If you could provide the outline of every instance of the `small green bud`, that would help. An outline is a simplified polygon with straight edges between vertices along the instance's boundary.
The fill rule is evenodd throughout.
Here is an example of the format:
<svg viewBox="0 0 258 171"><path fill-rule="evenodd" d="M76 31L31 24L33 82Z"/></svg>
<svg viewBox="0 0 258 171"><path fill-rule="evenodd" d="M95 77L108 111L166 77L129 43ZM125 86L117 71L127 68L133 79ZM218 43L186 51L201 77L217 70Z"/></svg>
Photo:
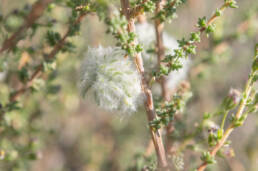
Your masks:
<svg viewBox="0 0 258 171"><path fill-rule="evenodd" d="M133 42L136 36L137 35L133 32L130 32L128 36L129 36L128 43L129 43Z"/></svg>
<svg viewBox="0 0 258 171"><path fill-rule="evenodd" d="M221 139L224 133L224 130L223 129L219 129L217 133L217 138L220 139Z"/></svg>
<svg viewBox="0 0 258 171"><path fill-rule="evenodd" d="M240 101L240 94L241 94L238 90L234 89L230 89L230 91L228 95L224 100L222 104L223 108L226 110L231 110L237 106Z"/></svg>
<svg viewBox="0 0 258 171"><path fill-rule="evenodd" d="M185 41L185 38L180 39L182 40L177 40L177 41L179 45L179 47L183 47L189 43L186 39Z"/></svg>
<svg viewBox="0 0 258 171"><path fill-rule="evenodd" d="M173 55L169 54L167 55L166 55L164 59L163 58L162 62L169 62L175 57Z"/></svg>
<svg viewBox="0 0 258 171"><path fill-rule="evenodd" d="M222 11L220 9L216 9L215 14L217 16L221 16L222 15Z"/></svg>
<svg viewBox="0 0 258 171"><path fill-rule="evenodd" d="M200 28L205 28L206 26L206 17L202 17L204 18L199 18L198 21L197 27Z"/></svg>
<svg viewBox="0 0 258 171"><path fill-rule="evenodd" d="M228 6L231 8L238 8L237 2L234 0L230 0L232 1L228 3Z"/></svg>
<svg viewBox="0 0 258 171"><path fill-rule="evenodd" d="M137 44L135 49L137 53L141 52L143 49L141 45L139 44Z"/></svg>
<svg viewBox="0 0 258 171"><path fill-rule="evenodd" d="M131 56L133 56L134 53L134 49L130 46L129 46L125 49L127 53Z"/></svg>
<svg viewBox="0 0 258 171"><path fill-rule="evenodd" d="M208 164L212 164L216 163L216 161L214 157L212 156L211 155L209 152L203 152L202 157L201 155L201 160L207 163Z"/></svg>
<svg viewBox="0 0 258 171"><path fill-rule="evenodd" d="M163 65L162 66L161 64L160 69L161 74L168 75L169 71L169 68Z"/></svg>
<svg viewBox="0 0 258 171"><path fill-rule="evenodd" d="M194 31L193 33L191 33L190 41L191 40L193 42L200 42L200 32L195 33Z"/></svg>
<svg viewBox="0 0 258 171"><path fill-rule="evenodd" d="M247 114L242 115L240 118L236 118L235 115L232 119L232 123L234 127L237 127L242 126L244 122L247 117Z"/></svg>
<svg viewBox="0 0 258 171"><path fill-rule="evenodd" d="M252 70L255 71L257 71L258 69L258 56L253 62L252 66Z"/></svg>
<svg viewBox="0 0 258 171"><path fill-rule="evenodd" d="M183 49L175 49L174 52L176 56L180 57L184 57L185 56L184 51Z"/></svg>
<svg viewBox="0 0 258 171"><path fill-rule="evenodd" d="M209 34L213 32L214 32L215 28L215 25L213 24L211 24L207 26L206 30L205 30L207 34Z"/></svg>
<svg viewBox="0 0 258 171"><path fill-rule="evenodd" d="M186 47L186 52L189 54L196 54L196 46L191 44L192 45L190 45Z"/></svg>
<svg viewBox="0 0 258 171"><path fill-rule="evenodd" d="M211 113L204 113L203 119L205 120L210 118L212 115Z"/></svg>
<svg viewBox="0 0 258 171"><path fill-rule="evenodd" d="M151 0L147 1L145 4L144 2L143 8L144 6L144 11L147 12L153 12L155 9L155 3L152 1Z"/></svg>
<svg viewBox="0 0 258 171"><path fill-rule="evenodd" d="M216 145L217 143L217 136L212 132L211 132L208 137L208 143L210 147L212 147Z"/></svg>
<svg viewBox="0 0 258 171"><path fill-rule="evenodd" d="M178 70L183 67L183 65L179 62L181 61L172 61L170 64L169 72L170 71Z"/></svg>

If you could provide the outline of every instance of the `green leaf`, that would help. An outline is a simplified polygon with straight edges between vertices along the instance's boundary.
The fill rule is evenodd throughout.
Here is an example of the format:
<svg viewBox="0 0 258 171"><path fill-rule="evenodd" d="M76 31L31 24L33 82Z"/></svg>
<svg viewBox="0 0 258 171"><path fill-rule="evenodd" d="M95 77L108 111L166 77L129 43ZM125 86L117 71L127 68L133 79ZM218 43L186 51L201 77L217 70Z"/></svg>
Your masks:
<svg viewBox="0 0 258 171"><path fill-rule="evenodd" d="M201 155L201 160L207 163L208 164L215 164L216 162L215 158L212 156L211 155L209 152L203 152L202 157Z"/></svg>
<svg viewBox="0 0 258 171"><path fill-rule="evenodd" d="M215 14L217 16L221 16L222 15L222 11L220 9L216 9Z"/></svg>
<svg viewBox="0 0 258 171"><path fill-rule="evenodd" d="M29 74L27 68L23 67L18 73L20 81L22 81L24 84L27 80L28 82L29 76Z"/></svg>

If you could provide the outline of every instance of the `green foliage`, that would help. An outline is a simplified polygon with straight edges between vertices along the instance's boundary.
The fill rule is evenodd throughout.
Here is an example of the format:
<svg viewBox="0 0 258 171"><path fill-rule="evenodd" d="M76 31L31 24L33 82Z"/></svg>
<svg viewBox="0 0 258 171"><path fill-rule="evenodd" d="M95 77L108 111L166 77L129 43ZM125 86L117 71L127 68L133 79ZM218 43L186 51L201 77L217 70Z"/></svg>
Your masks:
<svg viewBox="0 0 258 171"><path fill-rule="evenodd" d="M61 36L58 32L48 31L46 36L47 42L48 42L50 46L54 46L61 38Z"/></svg>
<svg viewBox="0 0 258 171"><path fill-rule="evenodd" d="M217 146L227 133L227 129L234 129L244 124L249 114L258 112L258 94L255 85L258 79L258 44L255 48L255 52L246 88L241 93L235 90L229 92L214 113L205 113L200 120L200 114L217 104L229 84L235 85L243 82L242 70L247 65L248 59L244 57L242 51L246 51L244 55L248 54L249 47L257 33L257 7L253 4L249 11L244 11L244 6L249 6L242 2L243 8L233 12L235 16L229 14L223 16L224 10L228 8L239 8L235 0L225 0L222 6L216 9L211 17L200 17L196 23L197 30L178 40L179 47L161 59L161 65L154 71L152 79L147 77L145 86L151 89L151 85L162 82L171 72L180 70L183 66L181 60L197 55L192 60L189 76L192 87L191 91L183 86L177 86L170 100L166 101L159 95L154 95L154 107L157 117L151 122L143 122L142 108L137 113L133 119L126 124L122 121L111 120L111 115L99 117L95 108L80 101L76 89L76 71L87 46L102 44L110 46L113 42L110 38L102 33L104 29L116 39L116 46L120 46L131 58L146 51L137 41L139 35L128 31L128 19L121 13L119 1L95 0L54 0L44 8L44 13L31 24L26 25L27 19L34 6L28 0L11 2L3 1L0 11L0 49L6 40L14 35L18 31L19 35L8 43L9 49L0 52L0 170L32 170L35 159L40 162L54 158L61 163L57 168L48 168L49 162L41 169L66 170L82 169L89 170L124 170L129 166L128 170L157 170L159 159L154 155L140 153L134 156L133 162L129 161L137 150L144 150L148 136L143 124L147 124L155 131L165 129L172 123L174 127L174 132L161 134L164 140L173 139L175 151L166 151L168 158L169 168L177 162L182 164L185 157L187 168L197 164L196 158L200 151L204 151L200 159L206 164L216 163L215 157L207 149L211 150ZM195 12L195 5L189 3L185 0L166 0L161 11L155 12L158 0L135 0L130 2L130 20L137 21L137 17L146 14L147 21L158 21L164 24L176 18L178 8L184 7L188 12ZM177 37L191 27L188 23L189 16L178 20L179 25L173 23L166 28ZM226 140L223 145L218 151L218 155L227 157L229 145ZM254 144L246 161L251 162L257 148ZM174 154L182 154L192 149L192 156L186 155L176 158ZM146 52L158 53L157 47L153 47ZM87 115L71 115L87 110ZM202 33L207 34L208 40L202 41ZM41 149L45 154L43 161L37 160L42 157ZM220 23L213 24L216 18L221 18ZM236 43L241 49L232 50ZM231 55L236 55L235 59L230 61ZM221 120L220 126L216 126L217 120ZM236 28L234 24L241 22L240 26ZM194 96L189 103L192 92ZM82 24L84 16L87 20ZM177 28L183 25L187 28ZM250 136L253 142L255 136ZM237 77L228 79L232 75ZM72 124L74 129L69 128ZM117 69L122 70L119 65ZM198 2L193 2L202 5Z"/></svg>
<svg viewBox="0 0 258 171"><path fill-rule="evenodd" d="M57 60L56 56L58 52L71 52L75 46L69 41L62 42L64 35L60 32L55 30L56 24L61 22L49 16L55 8L57 8L63 5L63 1L57 1L48 5L46 14L41 21L33 24L31 28L33 32L27 33L22 33L22 39L29 39L35 36L38 37L37 33L43 30L47 34L42 38L45 39L47 44L44 45L51 49L49 53L41 52L38 50L44 46L41 44L37 44L27 47L19 47L17 46L13 48L13 54L10 58L16 55L20 56L17 69L13 69L19 82L16 90L10 89L7 102L1 102L1 106L0 113L1 117L0 126L2 137L0 143L1 152L0 154L1 160L6 163L1 163L1 168L8 170L28 170L30 167L30 162L36 160L40 157L39 150L39 138L44 135L45 128L37 125L36 121L40 118L39 105L33 102L33 98L29 101L31 105L24 107L26 99L19 97L25 93L45 92L45 95L57 95L61 88L60 85L52 83L54 77L47 79L47 75L56 70ZM5 30L11 33L19 29L19 28L23 23L23 17L26 18L30 11L31 5L26 5L24 9L12 11L9 15L2 17L3 24ZM64 39L76 35L80 28L80 24L76 22L79 16L85 12L83 11L78 11L74 8L88 3L88 1L76 1L68 0L66 3L67 7L71 9L72 13L68 21L67 35ZM7 70L6 65L10 65L6 59L2 60L2 55L1 57L2 67L0 68ZM38 61L33 63L29 62L29 61L36 56ZM43 73L47 74L42 78L36 78ZM55 51L53 51L53 47L57 47ZM43 58L40 62L40 55ZM87 13L90 10L85 9ZM22 52L28 52L26 55Z"/></svg>
<svg viewBox="0 0 258 171"><path fill-rule="evenodd" d="M154 12L155 8L155 4L156 0L135 0L137 1L132 1L131 3L131 7L138 8L143 8L141 9L145 12L152 12L150 13ZM140 12L142 12L141 10Z"/></svg>
<svg viewBox="0 0 258 171"><path fill-rule="evenodd" d="M216 162L215 158L211 156L209 152L203 152L202 157L201 155L201 160L206 163L209 164L215 164Z"/></svg>
<svg viewBox="0 0 258 171"><path fill-rule="evenodd" d="M173 19L175 19L177 16L176 11L179 6L186 2L186 0L167 0L165 6L164 4L164 8L158 12L154 18L156 19L158 18L161 22L170 21Z"/></svg>
<svg viewBox="0 0 258 171"><path fill-rule="evenodd" d="M216 10L216 11L211 18L212 20L208 22L206 18L206 17L199 18L197 24L198 29L199 27L199 31L191 33L189 41L184 38L180 40L178 40L179 45L179 49L175 49L174 52L174 56L170 55L166 56L164 60L162 61L167 62L161 67L160 71L155 73L154 76L159 77L163 75L167 75L171 72L177 70L181 68L181 66L179 63L179 59L182 58L186 58L190 56L188 55L192 55L196 54L196 43L200 42L200 33L204 31L206 32L207 36L215 30L215 27L213 23L209 23L214 19L213 18L220 16L224 8L231 7L236 5L235 1L225 1L225 2L221 7L221 8ZM220 14L219 16L218 14L218 10ZM164 69L165 67L165 71L164 73Z"/></svg>
<svg viewBox="0 0 258 171"><path fill-rule="evenodd" d="M142 51L142 48L140 44L136 44L134 43L136 36L136 34L132 32L128 32L127 29L127 21L124 15L115 15L114 17L110 18L106 18L106 20L105 21L108 26L107 33L109 33L113 35L118 41L117 46L121 46L121 48L127 52L129 56L135 56L133 55Z"/></svg>
<svg viewBox="0 0 258 171"><path fill-rule="evenodd" d="M139 153L134 156L134 165L127 168L127 171L139 171L146 170L153 171L157 170L157 164L155 156L153 155L146 157L141 153Z"/></svg>
<svg viewBox="0 0 258 171"><path fill-rule="evenodd" d="M182 86L178 89L177 93L175 93L170 101L163 101L159 103L156 103L155 109L158 117L151 122L150 123L150 127L156 130L160 129L162 126L166 126L174 120L175 115L183 112L185 108L187 101L191 98L192 94L189 90L188 88L184 87L184 85L180 85Z"/></svg>

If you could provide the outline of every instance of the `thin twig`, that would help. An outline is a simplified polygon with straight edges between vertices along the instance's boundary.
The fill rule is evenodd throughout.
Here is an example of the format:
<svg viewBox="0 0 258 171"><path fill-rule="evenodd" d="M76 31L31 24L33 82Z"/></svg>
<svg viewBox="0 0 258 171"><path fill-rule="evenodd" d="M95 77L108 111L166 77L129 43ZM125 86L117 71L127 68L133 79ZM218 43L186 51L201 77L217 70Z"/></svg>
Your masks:
<svg viewBox="0 0 258 171"><path fill-rule="evenodd" d="M52 2L54 0L38 0L32 7L32 8L31 12L30 12L25 20L24 24L14 33L13 34L10 38L6 39L2 45L1 49L0 50L0 54L5 51L8 50L12 49L14 47L21 37L22 34L35 23L35 22L43 13L45 9L48 5L48 4Z"/></svg>
<svg viewBox="0 0 258 171"><path fill-rule="evenodd" d="M158 17L156 20L155 18L155 27L156 39L156 43L158 62L158 67L160 67L161 61L164 59L165 55L165 49L163 39L163 35L164 25L160 20ZM161 80L162 94L165 101L169 101L170 97L169 98L169 93L168 93L166 85L166 81L165 77L162 77ZM163 7L164 0L161 0L156 2L156 8L155 12L156 14L160 12L160 11Z"/></svg>
<svg viewBox="0 0 258 171"><path fill-rule="evenodd" d="M209 19L207 22L207 25L205 26L207 26L215 22L215 21L219 16L214 13ZM226 4L225 2L219 9L219 11L223 12L228 6L227 2ZM203 33L206 29L206 27L201 27L203 28L199 28L200 33ZM187 43L187 45L194 44L196 43ZM186 51L186 47L182 47L185 49Z"/></svg>
<svg viewBox="0 0 258 171"><path fill-rule="evenodd" d="M213 53L218 54L222 54L227 48L231 46L231 45L237 38L235 35L245 34L245 31L246 33L249 27L250 21L248 20L250 19L242 21L239 25L238 23L236 30L238 30L232 34L225 36L224 36L222 40L211 49L209 50ZM204 71L207 67L208 66L203 65L202 59L200 59L191 70L191 77L196 77L200 72ZM253 17L255 17L254 15ZM212 41L214 41L213 39Z"/></svg>
<svg viewBox="0 0 258 171"><path fill-rule="evenodd" d="M245 89L243 94L245 94L242 99L239 106L237 111L235 115L235 118L238 119L242 116L246 105L247 101L249 98L252 88L252 84L253 78L255 74L255 72L252 72L246 84ZM235 128L234 124L232 123L231 123L226 130L222 137L218 142L214 148L209 152L212 157L216 157L215 156L220 149L224 144L232 132ZM204 171L208 164L207 162L203 162L198 168L197 170L200 171Z"/></svg>
<svg viewBox="0 0 258 171"><path fill-rule="evenodd" d="M219 17L215 14L217 13L214 13L207 22L207 25L209 25L213 23L214 23L214 21ZM228 5L229 4L225 3L219 8L219 11L223 12L227 7ZM205 31L206 28L201 28L200 31L201 32Z"/></svg>
<svg viewBox="0 0 258 171"><path fill-rule="evenodd" d="M163 37L164 23L161 22L159 18L156 18L155 20L155 24L156 42L156 46L158 62L158 66L159 68L162 62L160 62L164 59L165 55L165 48L163 40ZM169 134L170 136L174 130L174 127L172 122L170 122L166 128L166 148L165 148L168 154L171 151L172 147L172 145L171 138L169 138ZM162 94L164 101L169 101L170 99L170 95L167 86L166 81L167 83L166 77L162 76L160 79L160 83L162 91ZM162 9L164 5L165 0L161 0L156 2L156 7L155 14L157 15ZM175 1L173 1L172 4L173 6Z"/></svg>
<svg viewBox="0 0 258 171"><path fill-rule="evenodd" d="M136 66L141 78L141 82L142 90L145 96L145 108L148 119L149 122L153 121L156 117L156 115L153 102L152 93L148 86L147 82L144 76L144 70L141 53L137 53L134 57ZM157 156L158 160L158 164L160 168L167 168L168 164L167 161L164 147L160 131L159 130L155 131L150 127L150 130L152 137L153 142ZM128 32L134 32L135 30L134 18L130 17L130 13L129 0L120 0L122 8L123 13L126 17L128 21ZM132 43L136 44L138 40L136 40Z"/></svg>

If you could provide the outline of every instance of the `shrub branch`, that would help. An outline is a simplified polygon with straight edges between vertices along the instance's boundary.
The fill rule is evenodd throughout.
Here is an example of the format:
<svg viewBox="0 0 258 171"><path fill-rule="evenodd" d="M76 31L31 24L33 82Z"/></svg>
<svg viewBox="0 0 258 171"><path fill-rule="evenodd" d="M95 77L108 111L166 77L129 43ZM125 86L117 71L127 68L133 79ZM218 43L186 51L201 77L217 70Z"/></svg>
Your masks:
<svg viewBox="0 0 258 171"><path fill-rule="evenodd" d="M156 115L153 102L152 93L148 86L147 82L144 76L144 69L142 60L141 53L135 53L134 57L136 66L141 78L141 82L142 90L145 96L145 107L148 119L149 122L153 121L156 117ZM152 139L156 152L158 160L158 164L160 168L167 168L168 163L167 162L165 151L160 131L158 130L153 130L150 126L150 130L152 138ZM121 4L123 13L126 17L128 21L128 32L135 32L135 29L134 18L131 17L130 14L129 0L120 0ZM137 44L137 40L135 39L133 43L133 44Z"/></svg>
<svg viewBox="0 0 258 171"><path fill-rule="evenodd" d="M69 27L69 28L62 38L62 39L59 40L54 47L51 52L47 55L46 59L49 60L49 59L53 59L57 53L61 50L64 45L66 41L67 37L69 37L69 33L70 33L73 26L79 24L86 15L88 13L81 13L75 21L72 26ZM25 93L27 89L28 90L33 84L33 81L40 76L43 72L43 64L40 64L34 72L26 84L20 89L14 92L10 97L10 102L12 102L16 101L18 97Z"/></svg>
<svg viewBox="0 0 258 171"><path fill-rule="evenodd" d="M247 104L247 102L250 96L253 85L257 78L257 68L258 52L257 54L258 47L256 50L256 54L254 58L254 61L253 66L255 66L256 67L252 67L251 73L247 82L244 90L242 96L238 109L234 115L233 114L233 118L232 123L231 123L223 134L219 141L216 144L213 149L212 149L208 152L208 156L209 154L210 158L214 158L219 150L221 149L232 132L236 127L241 126L244 122L246 118L248 113L244 113L245 108ZM206 167L210 163L204 160L202 164L199 166L197 170L200 171L204 171L204 170Z"/></svg>
<svg viewBox="0 0 258 171"><path fill-rule="evenodd" d="M2 45L1 49L0 50L0 54L5 51L14 48L16 44L19 40L22 34L35 23L35 22L43 13L45 9L48 5L48 4L52 2L54 0L38 0L33 6L31 12L30 12L25 20L24 24L14 33L13 34L11 37L6 39Z"/></svg>

